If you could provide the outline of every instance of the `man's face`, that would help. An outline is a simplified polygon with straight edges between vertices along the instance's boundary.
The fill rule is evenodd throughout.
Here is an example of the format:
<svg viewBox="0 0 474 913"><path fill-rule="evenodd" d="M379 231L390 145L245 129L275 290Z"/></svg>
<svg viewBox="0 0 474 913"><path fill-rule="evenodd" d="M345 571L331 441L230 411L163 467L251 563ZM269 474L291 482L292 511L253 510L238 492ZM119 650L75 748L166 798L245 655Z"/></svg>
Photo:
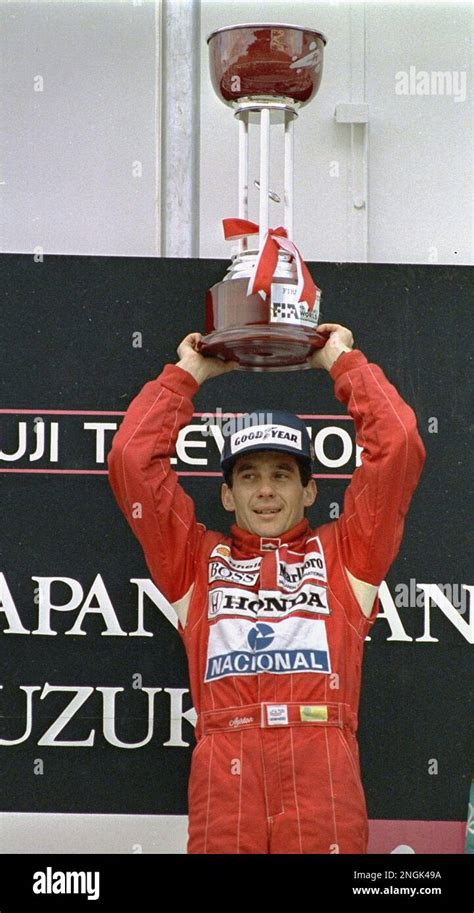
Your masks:
<svg viewBox="0 0 474 913"><path fill-rule="evenodd" d="M295 458L284 453L265 451L239 457L234 465L231 489L225 482L220 493L225 510L235 511L235 522L242 528L255 535L270 537L278 536L288 530L304 518L304 510L313 504L317 494L315 482L312 478L305 488L302 484L298 464Z"/></svg>

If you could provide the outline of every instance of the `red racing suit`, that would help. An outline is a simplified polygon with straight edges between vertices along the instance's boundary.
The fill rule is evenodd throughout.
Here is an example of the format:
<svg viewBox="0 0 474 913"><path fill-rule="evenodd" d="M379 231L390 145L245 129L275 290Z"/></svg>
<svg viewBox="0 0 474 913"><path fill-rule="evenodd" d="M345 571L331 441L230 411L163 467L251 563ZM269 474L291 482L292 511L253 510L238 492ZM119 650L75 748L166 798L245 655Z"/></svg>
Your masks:
<svg viewBox="0 0 474 913"><path fill-rule="evenodd" d="M187 653L192 698L198 715L188 792L189 816L188 853L295 853L300 854L367 853L368 821L356 740L363 645L379 609L377 597L369 619L364 615L349 583L346 568L358 579L379 586L398 552L407 510L426 456L413 412L379 368L356 349L339 357L330 371L337 398L345 404L355 423L357 443L363 447L362 460L345 492L343 511L339 519L311 530L306 518L277 538L261 538L233 525L229 535L209 530L196 521L193 501L182 489L170 464L179 431L191 421L197 381L178 365L169 365L134 398L114 438L108 460L110 483L119 506L141 544L152 579L174 608L187 607L186 625L177 624Z"/></svg>

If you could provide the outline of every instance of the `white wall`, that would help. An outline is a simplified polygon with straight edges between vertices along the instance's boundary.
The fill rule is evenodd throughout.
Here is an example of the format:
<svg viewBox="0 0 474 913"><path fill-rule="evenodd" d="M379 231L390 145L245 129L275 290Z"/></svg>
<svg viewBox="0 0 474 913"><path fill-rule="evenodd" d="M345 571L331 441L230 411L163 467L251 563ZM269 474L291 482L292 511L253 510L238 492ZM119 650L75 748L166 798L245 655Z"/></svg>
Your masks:
<svg viewBox="0 0 474 913"><path fill-rule="evenodd" d="M168 199L161 183L161 124L162 4L153 0L22 2L0 0L2 23L0 39L2 145L0 151L1 251L26 253L41 245L46 253L130 256L190 255L229 258L231 245L223 241L220 220L237 212L237 124L231 111L216 98L209 82L206 37L213 28L240 21L289 21L318 28L328 36L322 85L317 98L302 110L296 124L295 239L307 260L338 261L360 259L363 214L353 211L351 188L351 126L334 122L335 105L347 101L365 101L369 104L368 260L375 262L473 263L473 208L472 181L474 158L472 83L473 6L472 2L422 3L273 2L202 0L200 31L193 29L201 79L194 79L193 105L200 110L200 135L195 127L192 140L201 158L188 180L193 193L163 207L164 229L170 217L190 224L190 244L170 236L162 244L160 201ZM395 94L395 73L409 70L466 74L467 97ZM166 81L183 66L195 66L176 48L175 60L168 46ZM180 186L180 175L168 161L164 177ZM281 189L280 160L273 168L272 187ZM163 123L167 137L173 129L173 109ZM36 76L44 77L43 92L33 91ZM278 204L272 204L274 224L281 222ZM330 176L330 163L339 162L339 176ZM168 11L185 0L165 0Z"/></svg>
<svg viewBox="0 0 474 913"><path fill-rule="evenodd" d="M0 158L1 224L0 249L5 252L30 252L39 244L48 253L133 256L155 256L158 227L156 214L155 97L156 73L155 6L152 2L135 7L131 2L0 2L2 20L0 32L0 91L2 134ZM36 76L44 77L43 91L33 91ZM142 177L134 177L134 164L141 161Z"/></svg>
<svg viewBox="0 0 474 913"><path fill-rule="evenodd" d="M391 4L388 8L378 4L370 4L367 17L366 72L367 100L370 112L370 206L369 210L370 260L378 262L394 262L468 264L474 262L474 204L473 189L474 167L474 118L472 84L473 70L474 4L448 2L432 4ZM454 96L398 95L394 93L394 74L414 67L419 71L455 71L466 74L466 99L455 102Z"/></svg>

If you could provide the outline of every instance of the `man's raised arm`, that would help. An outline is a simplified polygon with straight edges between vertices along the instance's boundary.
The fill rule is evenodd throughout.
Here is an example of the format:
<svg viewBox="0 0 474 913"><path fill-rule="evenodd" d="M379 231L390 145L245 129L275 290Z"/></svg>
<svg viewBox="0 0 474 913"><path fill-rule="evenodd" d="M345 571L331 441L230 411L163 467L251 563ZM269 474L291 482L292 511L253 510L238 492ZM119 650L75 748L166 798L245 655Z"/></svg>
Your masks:
<svg viewBox="0 0 474 913"><path fill-rule="evenodd" d="M114 438L107 458L110 484L117 502L133 532L141 543L148 568L156 585L174 607L184 628L188 606L194 582L195 556L205 528L196 519L193 501L180 486L177 475L170 467L179 431L191 420L193 409L192 398L204 380L234 369L236 363L201 357L195 350L201 334L193 333L184 338L178 349L179 362L166 365L160 376L146 384L132 401Z"/></svg>
<svg viewBox="0 0 474 913"><path fill-rule="evenodd" d="M370 363L360 350L351 350L353 336L344 328L329 324L324 327L331 333L329 343L313 357L314 367L326 367L335 383L335 395L347 408L354 421L357 442L363 449L361 466L356 469L345 493L343 512L338 522L343 560L353 588L366 615L370 609L378 587L398 553L403 533L405 517L425 461L425 448L418 432L415 414L376 364Z"/></svg>

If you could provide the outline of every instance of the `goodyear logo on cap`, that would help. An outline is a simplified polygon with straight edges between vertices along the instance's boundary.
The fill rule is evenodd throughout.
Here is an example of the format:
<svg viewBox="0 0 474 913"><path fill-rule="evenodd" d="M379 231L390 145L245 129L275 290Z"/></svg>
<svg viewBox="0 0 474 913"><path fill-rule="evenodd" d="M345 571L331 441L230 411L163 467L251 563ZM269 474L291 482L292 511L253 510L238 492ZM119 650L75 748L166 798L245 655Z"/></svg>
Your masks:
<svg viewBox="0 0 474 913"><path fill-rule="evenodd" d="M310 706L300 706L300 717L301 721L328 721L328 709L326 705L312 705Z"/></svg>
<svg viewBox="0 0 474 913"><path fill-rule="evenodd" d="M271 425L261 425L235 432L230 439L230 449L232 454L238 453L241 449L255 446L260 448L265 445L279 444L296 451L301 452L302 446L302 438L301 431L291 427L284 425L275 424Z"/></svg>

